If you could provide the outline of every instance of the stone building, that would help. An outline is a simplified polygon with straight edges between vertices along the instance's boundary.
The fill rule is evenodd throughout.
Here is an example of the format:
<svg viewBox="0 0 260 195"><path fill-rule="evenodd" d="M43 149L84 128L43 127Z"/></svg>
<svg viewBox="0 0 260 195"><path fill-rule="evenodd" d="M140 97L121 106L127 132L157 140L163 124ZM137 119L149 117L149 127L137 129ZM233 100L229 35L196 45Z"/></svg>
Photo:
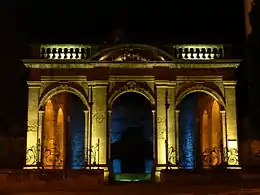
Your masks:
<svg viewBox="0 0 260 195"><path fill-rule="evenodd" d="M104 48L100 46L86 45L36 45L32 58L23 60L24 65L30 70L29 80L27 146L26 169L36 169L40 167L46 169L87 170L94 171L98 169L104 170L104 179L125 180L145 180L154 179L160 182L161 176L161 171L167 169L209 169L220 166L227 168L239 168L235 88L236 84L234 75L235 69L239 66L240 60L232 58L229 54L230 47L225 45L172 45L158 48L150 45L124 44Z"/></svg>

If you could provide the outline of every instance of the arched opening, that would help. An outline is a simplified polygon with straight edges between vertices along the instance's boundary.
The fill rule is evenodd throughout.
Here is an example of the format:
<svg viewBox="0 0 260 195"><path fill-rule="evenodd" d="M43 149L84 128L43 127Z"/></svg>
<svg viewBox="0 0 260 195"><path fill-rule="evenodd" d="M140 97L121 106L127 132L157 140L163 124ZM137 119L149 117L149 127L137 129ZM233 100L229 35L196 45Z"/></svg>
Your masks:
<svg viewBox="0 0 260 195"><path fill-rule="evenodd" d="M70 93L63 92L58 94L47 100L46 104L44 106L43 126L42 137L43 146L42 151L42 159L43 165L45 169L62 169L66 168L73 169L82 169L85 163L84 160L85 150L85 117L84 113L85 107L82 102L77 96Z"/></svg>
<svg viewBox="0 0 260 195"><path fill-rule="evenodd" d="M179 132L180 154L180 163L181 167L186 169L203 168L208 168L216 166L221 163L222 149L222 133L220 111L220 106L218 102L208 94L201 92L195 92L186 96L181 102L179 106L180 111L179 122Z"/></svg>
<svg viewBox="0 0 260 195"><path fill-rule="evenodd" d="M133 92L129 92L121 95L115 100L112 106L111 135L111 159L113 166L113 173L115 176L115 180L126 181L141 180L141 178L136 175L143 175L143 179L146 178L147 180L147 175L151 173L152 168L153 164L153 121L152 108L151 104L147 98L142 95L138 93ZM119 174L122 177L118 177Z"/></svg>

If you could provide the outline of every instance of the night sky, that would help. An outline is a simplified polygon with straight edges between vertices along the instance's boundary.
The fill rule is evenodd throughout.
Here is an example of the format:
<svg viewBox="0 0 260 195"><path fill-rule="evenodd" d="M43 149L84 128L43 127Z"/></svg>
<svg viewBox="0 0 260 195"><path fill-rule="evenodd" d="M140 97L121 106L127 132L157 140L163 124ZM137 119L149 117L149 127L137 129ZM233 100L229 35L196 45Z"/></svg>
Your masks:
<svg viewBox="0 0 260 195"><path fill-rule="evenodd" d="M243 0L229 0L207 1L203 0L193 1L168 1L164 0L156 1L120 1L116 0L108 1L47 1L28 1L30 0L16 1L13 0L9 1L1 1L1 41L2 45L1 56L1 64L2 70L0 76L0 80L2 84L1 99L2 103L0 111L0 123L7 123L12 125L23 124L26 119L26 104L27 100L26 81L27 78L25 69L19 60L26 56L29 43L96 43L98 44L111 41L111 32L117 29L123 29L125 33L124 42L133 43L163 44L180 43L230 43L243 45L244 39Z"/></svg>

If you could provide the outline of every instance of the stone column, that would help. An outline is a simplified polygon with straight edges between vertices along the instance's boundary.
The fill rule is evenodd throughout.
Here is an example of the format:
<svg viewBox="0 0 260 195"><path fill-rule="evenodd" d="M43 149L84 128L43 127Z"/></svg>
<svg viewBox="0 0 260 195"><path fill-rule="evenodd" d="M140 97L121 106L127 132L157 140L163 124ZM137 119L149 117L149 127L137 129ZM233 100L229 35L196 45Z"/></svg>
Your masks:
<svg viewBox="0 0 260 195"><path fill-rule="evenodd" d="M225 82L224 85L225 90L226 110L226 117L227 137L227 145L228 151L236 151L236 154L238 149L237 126L236 107L235 84L237 83L233 82ZM232 162L229 160L229 165L238 165L239 163L237 159L237 162L236 163ZM238 158L238 154L237 154L237 158ZM230 154L227 155L230 156Z"/></svg>
<svg viewBox="0 0 260 195"><path fill-rule="evenodd" d="M89 137L89 112L88 110L84 110L85 118L85 133L84 137L85 135L84 144L84 160L86 164L88 161L88 150L89 152L88 147L89 143L88 143L90 138Z"/></svg>
<svg viewBox="0 0 260 195"><path fill-rule="evenodd" d="M169 105L168 114L168 146L169 154L168 158L169 162L173 165L176 165L176 159L175 157L176 155L174 151L176 151L176 141L175 120L175 86L170 86L168 89L168 101Z"/></svg>
<svg viewBox="0 0 260 195"><path fill-rule="evenodd" d="M108 131L108 135L109 135L107 139L108 139L108 162L110 165L111 161L111 132L112 134L111 130L111 126L112 114L112 110L109 110L108 113L108 128L107 128L109 132Z"/></svg>
<svg viewBox="0 0 260 195"><path fill-rule="evenodd" d="M180 110L175 110L175 140L176 156L176 161L178 162L180 157L179 156L179 151L180 147L179 144L179 116Z"/></svg>
<svg viewBox="0 0 260 195"><path fill-rule="evenodd" d="M40 110L38 113L39 117L39 121L38 134L37 136L38 140L38 160L36 161L41 162L42 158L42 147L43 139L42 141L43 129L43 123L44 111Z"/></svg>
<svg viewBox="0 0 260 195"><path fill-rule="evenodd" d="M38 116L39 118L38 111L38 107L40 88L40 82L36 82L30 81L28 83L29 88L28 97L28 110L27 129L26 152L26 166L23 168L36 168L37 160L38 156L34 154L37 154L38 146L37 148L38 142Z"/></svg>
<svg viewBox="0 0 260 195"><path fill-rule="evenodd" d="M156 123L155 119L156 121L155 114L155 110L152 110L153 122L153 158L156 163L157 161L157 157L156 153L157 155L156 147L157 143L156 145Z"/></svg>
<svg viewBox="0 0 260 195"><path fill-rule="evenodd" d="M227 111L223 110L221 111L220 112L221 116L222 128L222 143L223 149L222 147L224 158L225 163L227 160L225 152L227 148L227 138L226 123L226 112Z"/></svg>
<svg viewBox="0 0 260 195"><path fill-rule="evenodd" d="M107 118L106 120L107 114L107 86L103 84L104 85L95 85L91 88L93 88L93 96L92 117L92 136L91 138L92 142L91 146L93 152L92 153L91 164L96 163L98 167L106 167L107 169Z"/></svg>

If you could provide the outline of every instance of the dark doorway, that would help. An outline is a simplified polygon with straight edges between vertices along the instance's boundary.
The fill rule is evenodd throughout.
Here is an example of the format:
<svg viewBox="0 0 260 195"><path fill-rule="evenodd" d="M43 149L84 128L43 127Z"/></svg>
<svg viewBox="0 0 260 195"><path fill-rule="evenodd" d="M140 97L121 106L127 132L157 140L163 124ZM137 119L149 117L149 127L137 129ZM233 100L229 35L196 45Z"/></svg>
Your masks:
<svg viewBox="0 0 260 195"><path fill-rule="evenodd" d="M150 174L152 169L153 163L153 124L152 109L150 101L142 95L134 92L129 92L119 96L115 101L112 108L111 132L111 161L113 169L113 174L122 176L122 174L127 174L128 179L130 174Z"/></svg>
<svg viewBox="0 0 260 195"><path fill-rule="evenodd" d="M129 127L123 134L121 140L121 148L122 146L121 155L121 163L122 173L143 173L145 172L145 168L146 150L147 144L145 138L142 134L142 133L138 128L134 127Z"/></svg>

